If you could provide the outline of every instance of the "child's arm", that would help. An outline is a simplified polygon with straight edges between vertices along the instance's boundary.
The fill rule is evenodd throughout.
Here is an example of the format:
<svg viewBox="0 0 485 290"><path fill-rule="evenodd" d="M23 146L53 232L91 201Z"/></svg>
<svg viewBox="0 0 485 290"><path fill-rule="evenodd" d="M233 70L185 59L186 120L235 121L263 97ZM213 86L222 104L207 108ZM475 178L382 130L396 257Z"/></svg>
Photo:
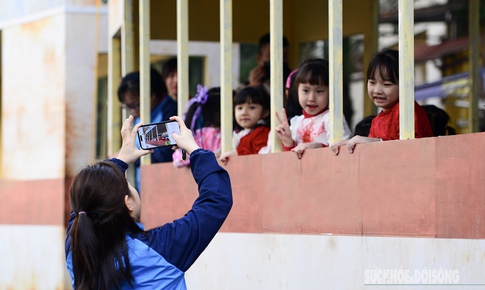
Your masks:
<svg viewBox="0 0 485 290"><path fill-rule="evenodd" d="M357 144L374 142L383 141L379 138L366 137L357 135L358 136L355 136L349 140L343 140L335 143L330 146L332 151L334 155L338 155L339 153L339 147L343 145L346 145L349 154L353 153L354 149Z"/></svg>
<svg viewBox="0 0 485 290"><path fill-rule="evenodd" d="M238 155L236 149L230 151L223 153L222 153L218 159L221 163L222 162L225 166L229 160L229 157L232 156L236 156Z"/></svg>

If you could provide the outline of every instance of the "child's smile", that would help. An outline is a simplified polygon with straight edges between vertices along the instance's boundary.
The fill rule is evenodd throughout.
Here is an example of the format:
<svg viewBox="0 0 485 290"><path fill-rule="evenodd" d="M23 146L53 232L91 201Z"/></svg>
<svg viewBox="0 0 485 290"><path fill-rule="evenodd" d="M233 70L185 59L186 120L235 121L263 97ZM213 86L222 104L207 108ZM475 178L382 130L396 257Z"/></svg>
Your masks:
<svg viewBox="0 0 485 290"><path fill-rule="evenodd" d="M309 105L306 105L307 110L311 112L312 112L318 109L318 106L317 105L313 105L307 104Z"/></svg>

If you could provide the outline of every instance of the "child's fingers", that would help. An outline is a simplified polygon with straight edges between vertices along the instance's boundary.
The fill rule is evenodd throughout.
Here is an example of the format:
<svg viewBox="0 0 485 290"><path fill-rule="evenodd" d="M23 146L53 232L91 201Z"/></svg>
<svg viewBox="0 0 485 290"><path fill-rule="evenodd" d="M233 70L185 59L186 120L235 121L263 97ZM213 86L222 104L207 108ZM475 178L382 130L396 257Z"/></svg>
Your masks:
<svg viewBox="0 0 485 290"><path fill-rule="evenodd" d="M220 156L219 161L225 165L226 165L229 158L227 157L221 157Z"/></svg>
<svg viewBox="0 0 485 290"><path fill-rule="evenodd" d="M285 110L283 107L282 111L281 116L277 113L279 112L275 112L277 118L280 124L287 125L288 125L288 123Z"/></svg>
<svg viewBox="0 0 485 290"><path fill-rule="evenodd" d="M282 108L283 123L284 122L286 124L288 124L288 121L285 108Z"/></svg>
<svg viewBox="0 0 485 290"><path fill-rule="evenodd" d="M279 123L281 124L283 122L278 113L279 112L275 112L275 114Z"/></svg>
<svg viewBox="0 0 485 290"><path fill-rule="evenodd" d="M348 151L349 153L353 153L354 147L355 149L355 144L351 142L348 142L347 145Z"/></svg>
<svg viewBox="0 0 485 290"><path fill-rule="evenodd" d="M298 146L292 149L290 150L294 152L295 152L299 160L300 159L301 159L304 152L304 149L303 149Z"/></svg>
<svg viewBox="0 0 485 290"><path fill-rule="evenodd" d="M337 156L339 152L339 146L334 146L336 145L332 146L331 145L331 149L334 155Z"/></svg>

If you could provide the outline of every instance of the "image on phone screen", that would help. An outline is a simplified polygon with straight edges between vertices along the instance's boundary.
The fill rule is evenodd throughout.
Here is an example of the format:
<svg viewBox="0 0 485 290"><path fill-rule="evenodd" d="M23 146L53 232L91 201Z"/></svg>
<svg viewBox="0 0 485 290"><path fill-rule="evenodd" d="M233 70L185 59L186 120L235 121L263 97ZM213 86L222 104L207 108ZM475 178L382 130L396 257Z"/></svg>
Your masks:
<svg viewBox="0 0 485 290"><path fill-rule="evenodd" d="M140 147L143 149L151 149L159 147L170 146L176 145L176 141L172 138L172 133L180 134L180 129L177 121L165 121L167 122L155 123L151 124L143 125L138 129L138 138L140 142Z"/></svg>

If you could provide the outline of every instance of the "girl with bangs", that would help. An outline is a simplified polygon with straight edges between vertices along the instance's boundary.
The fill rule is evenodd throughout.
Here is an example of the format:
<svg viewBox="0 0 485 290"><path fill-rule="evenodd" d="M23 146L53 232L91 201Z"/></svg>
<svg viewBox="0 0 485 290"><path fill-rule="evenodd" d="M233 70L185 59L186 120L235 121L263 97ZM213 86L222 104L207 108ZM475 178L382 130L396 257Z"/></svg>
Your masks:
<svg viewBox="0 0 485 290"><path fill-rule="evenodd" d="M382 111L373 119L368 137L356 135L352 139L340 141L331 146L333 153L338 156L339 150L339 146L346 145L349 153L353 153L356 144L380 141L396 140L400 140L399 123L399 55L397 50L387 49L379 53L375 54L370 63L367 72L367 85L368 95L377 107ZM433 137L433 132L429 120L426 113L422 107L415 101L414 108L415 138Z"/></svg>
<svg viewBox="0 0 485 290"><path fill-rule="evenodd" d="M270 106L270 97L262 87L245 87L236 94L233 100L234 110L234 117L233 150L221 154L218 160L225 164L229 161L230 156L257 154L264 154L268 153L268 137L270 130L269 126Z"/></svg>
<svg viewBox="0 0 485 290"><path fill-rule="evenodd" d="M302 108L302 115L295 116L288 122L285 109L283 109L281 116L277 113L276 114L279 124L276 128L276 132L282 143L283 150L295 152L300 159L306 149L328 147L331 133L331 123L328 105L329 105L329 68L328 61L321 59L307 59L301 66L298 71L294 84L298 90L298 101ZM344 139L350 138L351 132L344 118L343 122L344 132Z"/></svg>

